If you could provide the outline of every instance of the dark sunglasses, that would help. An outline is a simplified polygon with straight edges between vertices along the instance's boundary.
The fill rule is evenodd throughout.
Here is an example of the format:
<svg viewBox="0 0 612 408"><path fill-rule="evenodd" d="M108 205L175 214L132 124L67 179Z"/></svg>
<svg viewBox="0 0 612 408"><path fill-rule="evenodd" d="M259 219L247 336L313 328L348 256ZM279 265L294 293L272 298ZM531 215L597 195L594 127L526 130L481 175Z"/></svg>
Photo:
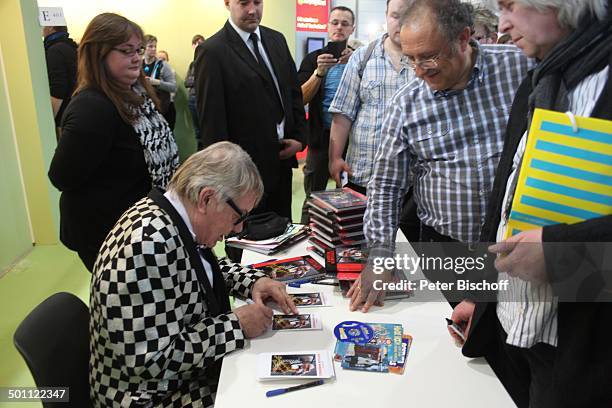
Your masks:
<svg viewBox="0 0 612 408"><path fill-rule="evenodd" d="M226 201L226 202L234 211L239 217L235 222L234 220L234 225L237 225L245 221L250 214L249 212L245 212L243 213L230 197Z"/></svg>

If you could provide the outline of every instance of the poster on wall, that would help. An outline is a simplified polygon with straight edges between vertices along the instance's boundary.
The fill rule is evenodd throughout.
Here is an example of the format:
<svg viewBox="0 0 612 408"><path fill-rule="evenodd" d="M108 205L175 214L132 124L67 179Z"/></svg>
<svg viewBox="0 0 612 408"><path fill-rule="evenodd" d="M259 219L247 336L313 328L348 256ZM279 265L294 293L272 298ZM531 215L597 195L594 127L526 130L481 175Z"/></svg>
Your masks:
<svg viewBox="0 0 612 408"><path fill-rule="evenodd" d="M330 0L296 0L296 31L315 32L327 32L328 17L329 11L329 4Z"/></svg>

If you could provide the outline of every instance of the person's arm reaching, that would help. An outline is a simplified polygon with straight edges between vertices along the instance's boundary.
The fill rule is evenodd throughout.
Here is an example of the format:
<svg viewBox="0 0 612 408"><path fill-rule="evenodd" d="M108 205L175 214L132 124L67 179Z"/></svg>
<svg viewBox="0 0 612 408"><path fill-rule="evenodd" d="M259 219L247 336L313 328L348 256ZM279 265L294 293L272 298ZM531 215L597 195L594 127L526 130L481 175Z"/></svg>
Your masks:
<svg viewBox="0 0 612 408"><path fill-rule="evenodd" d="M343 153L349 138L350 131L352 126L352 121L347 117L342 114L337 114L333 114L332 124L330 132L329 155L329 172L331 176L335 181L337 187L341 187L340 174L342 171L346 171L348 175L352 175L352 171L350 167L345 161L343 157Z"/></svg>

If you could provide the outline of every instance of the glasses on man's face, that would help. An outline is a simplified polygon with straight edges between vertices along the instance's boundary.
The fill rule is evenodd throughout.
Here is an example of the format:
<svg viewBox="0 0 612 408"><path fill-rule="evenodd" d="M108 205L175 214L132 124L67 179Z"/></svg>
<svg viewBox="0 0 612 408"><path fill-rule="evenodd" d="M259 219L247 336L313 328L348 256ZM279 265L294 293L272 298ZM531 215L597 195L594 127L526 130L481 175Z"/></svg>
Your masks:
<svg viewBox="0 0 612 408"><path fill-rule="evenodd" d="M136 55L136 54L141 56L143 55L145 51L145 47L141 47L134 49L124 49L115 47L111 49L121 53L128 57L132 57Z"/></svg>
<svg viewBox="0 0 612 408"><path fill-rule="evenodd" d="M239 216L237 220L233 221L235 226L245 221L248 216L249 216L249 212L245 212L243 213L240 209L234 202L230 197L226 201L227 204L232 208L235 213Z"/></svg>
<svg viewBox="0 0 612 408"><path fill-rule="evenodd" d="M424 60L416 60L409 57L404 56L402 62L409 67L415 71L417 66L423 70L427 70L434 69L438 67L438 62L441 57L442 53L441 53L431 58Z"/></svg>

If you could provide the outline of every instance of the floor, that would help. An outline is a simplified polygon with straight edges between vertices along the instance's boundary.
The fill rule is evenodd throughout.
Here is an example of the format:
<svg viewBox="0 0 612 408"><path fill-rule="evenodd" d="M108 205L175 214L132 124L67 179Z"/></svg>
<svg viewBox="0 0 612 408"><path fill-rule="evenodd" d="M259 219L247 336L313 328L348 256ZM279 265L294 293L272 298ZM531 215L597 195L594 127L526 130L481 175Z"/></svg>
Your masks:
<svg viewBox="0 0 612 408"><path fill-rule="evenodd" d="M13 345L12 337L16 327L33 308L53 293L64 291L76 294L87 304L88 298L90 275L74 253L60 245L51 245L47 246L37 246L26 256L0 278L0 309L3 317L0 321L0 387L17 386L22 387L35 386L29 371ZM292 214L294 221L299 221L304 197L302 168L294 169ZM12 404L0 402L0 408L14 406L21 408L40 407L40 404L23 402ZM216 247L218 255L223 254L222 244ZM329 189L332 185L330 180Z"/></svg>

